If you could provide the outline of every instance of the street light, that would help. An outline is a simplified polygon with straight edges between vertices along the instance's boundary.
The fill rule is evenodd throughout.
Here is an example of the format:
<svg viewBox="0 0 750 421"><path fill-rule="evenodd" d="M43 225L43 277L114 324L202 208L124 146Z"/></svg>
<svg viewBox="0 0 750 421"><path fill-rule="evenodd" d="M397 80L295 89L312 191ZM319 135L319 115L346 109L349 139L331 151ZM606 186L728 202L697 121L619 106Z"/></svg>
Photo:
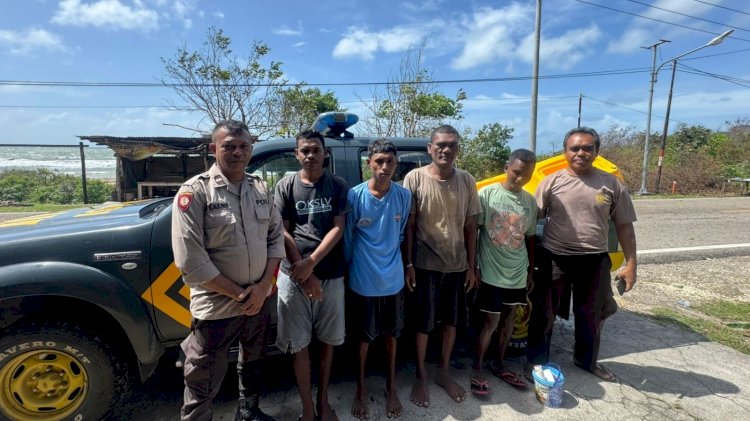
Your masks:
<svg viewBox="0 0 750 421"><path fill-rule="evenodd" d="M674 61L675 66L678 59L702 49L720 44L725 38L732 34L734 30L728 30L701 46L676 56L663 62L655 68L656 46L660 44L655 44L650 48L654 47L654 60L652 66L649 97L647 122L644 149L644 154L641 185L639 194L647 194L648 161L651 118L652 105L654 85L656 81L658 73L664 64Z"/></svg>

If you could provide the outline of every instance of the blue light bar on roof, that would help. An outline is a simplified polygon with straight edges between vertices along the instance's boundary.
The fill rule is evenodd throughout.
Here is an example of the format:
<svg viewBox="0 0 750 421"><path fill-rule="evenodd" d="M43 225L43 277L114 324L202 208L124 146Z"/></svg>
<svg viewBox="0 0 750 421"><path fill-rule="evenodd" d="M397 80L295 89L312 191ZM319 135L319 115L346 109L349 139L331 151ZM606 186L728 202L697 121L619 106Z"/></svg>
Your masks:
<svg viewBox="0 0 750 421"><path fill-rule="evenodd" d="M358 117L356 114L343 112L327 112L319 115L316 119L311 128L313 130L321 132L325 137L341 137L343 133L343 137L352 137L352 134L345 130L358 122Z"/></svg>

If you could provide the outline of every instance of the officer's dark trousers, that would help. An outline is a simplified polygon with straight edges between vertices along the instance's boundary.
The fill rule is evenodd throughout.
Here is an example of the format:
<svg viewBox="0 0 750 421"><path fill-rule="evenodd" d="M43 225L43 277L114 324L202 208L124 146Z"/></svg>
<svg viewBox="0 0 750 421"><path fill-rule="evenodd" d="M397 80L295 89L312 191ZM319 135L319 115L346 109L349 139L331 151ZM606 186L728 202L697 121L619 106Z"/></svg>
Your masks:
<svg viewBox="0 0 750 421"><path fill-rule="evenodd" d="M213 416L212 400L218 392L228 367L230 347L239 342L239 358L237 366L239 380L240 402L244 402L245 398L254 400L256 406L260 383L258 360L265 355L268 340L270 319L268 301L256 316L241 316L218 320L193 320L190 333L180 346L185 355L184 370L184 401L181 411L181 421L211 420Z"/></svg>
<svg viewBox="0 0 750 421"><path fill-rule="evenodd" d="M610 273L611 262L607 253L580 255L557 255L542 248L537 260L539 270L534 280L535 286L531 296L532 306L527 347L527 358L530 363L541 364L548 362L551 337L556 316L568 317L572 287L573 308L575 321L575 339L574 360L576 364L591 371L597 363L602 330L605 319L616 312L617 305L613 298Z"/></svg>

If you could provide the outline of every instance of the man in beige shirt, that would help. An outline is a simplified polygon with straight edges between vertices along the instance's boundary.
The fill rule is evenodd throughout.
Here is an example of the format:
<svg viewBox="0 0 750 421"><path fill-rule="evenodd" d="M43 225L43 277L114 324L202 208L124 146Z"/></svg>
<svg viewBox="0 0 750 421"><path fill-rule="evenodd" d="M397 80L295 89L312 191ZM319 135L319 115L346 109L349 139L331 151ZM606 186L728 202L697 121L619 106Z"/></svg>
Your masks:
<svg viewBox="0 0 750 421"><path fill-rule="evenodd" d="M281 259L285 256L281 218L264 181L244 172L251 158L253 144L247 126L239 121L227 120L218 123L213 130L210 150L215 154L216 162L209 170L185 182L175 198L172 214L172 243L175 261L191 294L190 308L192 317L191 332L181 345L185 358L184 368L185 388L181 420L211 420L213 415L212 400L219 390L228 366L229 348L239 341L240 351L237 367L239 380L240 404L237 413L237 420L273 420L258 408L259 391L257 362L266 352L270 317L266 302L272 290L274 273Z"/></svg>
<svg viewBox="0 0 750 421"><path fill-rule="evenodd" d="M536 199L541 212L540 216L546 219L541 252L537 259L539 273L535 275L531 317L528 336L526 377L530 377L531 365L547 363L551 336L556 315L568 317L569 298L572 294L575 329L574 364L606 381L613 381L617 378L612 372L598 362L599 347L605 319L616 311L617 305L613 298L610 273L611 263L608 253L608 238L609 220L613 221L626 261L617 276L623 280L623 292L632 290L637 278L636 241L633 223L637 217L627 189L615 176L595 168L593 163L598 154L600 141L597 131L586 127L579 127L569 131L564 137L563 148L568 166L546 177L537 188Z"/></svg>
<svg viewBox="0 0 750 421"><path fill-rule="evenodd" d="M475 180L468 172L455 168L454 164L459 152L459 133L450 125L441 125L433 130L427 149L433 161L427 166L408 172L402 184L411 191L413 200L405 238L406 284L410 291L410 317L408 321L416 331L417 367L417 377L411 393L411 401L422 408L430 405L425 359L429 333L439 324L442 330L442 354L435 380L455 402L462 402L465 398L465 390L448 375L448 368L458 325L465 325L467 320L466 291L476 287L475 267L476 263L477 215L481 213L481 207L475 185Z"/></svg>

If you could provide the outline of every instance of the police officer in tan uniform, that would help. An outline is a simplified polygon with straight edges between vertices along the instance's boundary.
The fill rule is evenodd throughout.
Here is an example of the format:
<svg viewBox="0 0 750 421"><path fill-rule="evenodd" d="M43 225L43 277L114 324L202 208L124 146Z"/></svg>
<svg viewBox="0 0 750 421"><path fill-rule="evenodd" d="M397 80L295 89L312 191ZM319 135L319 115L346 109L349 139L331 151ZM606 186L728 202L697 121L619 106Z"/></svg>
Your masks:
<svg viewBox="0 0 750 421"><path fill-rule="evenodd" d="M185 388L181 420L211 420L213 415L212 400L219 390L228 366L229 347L239 342L240 350L238 365L240 403L236 420L273 420L258 409L259 387L258 380L259 359L264 356L269 334L269 311L266 301L273 288L273 275L280 261L285 255L281 218L264 181L244 172L252 154L252 139L246 125L237 121L228 120L217 123L212 133L212 142L209 146L217 161L209 170L185 182L175 198L172 216L172 243L176 267L180 269L184 283L190 287L191 332L180 346L185 354L184 373Z"/></svg>

